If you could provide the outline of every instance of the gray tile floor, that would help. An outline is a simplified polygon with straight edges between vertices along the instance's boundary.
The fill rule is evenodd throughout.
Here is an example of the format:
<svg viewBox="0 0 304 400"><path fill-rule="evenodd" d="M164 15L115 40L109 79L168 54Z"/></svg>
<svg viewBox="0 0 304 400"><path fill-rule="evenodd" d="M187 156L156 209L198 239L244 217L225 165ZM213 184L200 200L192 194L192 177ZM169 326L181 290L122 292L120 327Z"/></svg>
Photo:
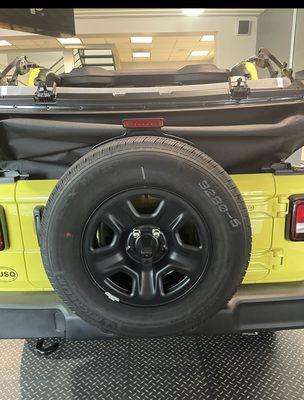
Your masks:
<svg viewBox="0 0 304 400"><path fill-rule="evenodd" d="M21 399L20 388L20 374L22 354L25 341L23 340L0 340L0 400L10 400Z"/></svg>
<svg viewBox="0 0 304 400"><path fill-rule="evenodd" d="M35 341L11 340L0 340L0 400L98 400L199 400L203 399L220 400L304 400L304 330L267 333L257 336L244 336L234 335L198 337L173 337L150 339L119 339L103 341L61 341L59 351L45 358L33 352Z"/></svg>

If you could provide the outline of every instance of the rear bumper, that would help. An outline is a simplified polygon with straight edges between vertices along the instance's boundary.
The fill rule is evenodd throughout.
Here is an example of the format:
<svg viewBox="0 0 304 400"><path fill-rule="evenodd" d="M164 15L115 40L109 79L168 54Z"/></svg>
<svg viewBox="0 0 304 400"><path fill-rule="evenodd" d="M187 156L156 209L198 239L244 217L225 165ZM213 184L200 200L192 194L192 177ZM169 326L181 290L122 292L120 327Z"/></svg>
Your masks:
<svg viewBox="0 0 304 400"><path fill-rule="evenodd" d="M255 331L263 329L290 329L304 327L304 283L242 285L226 307L206 323L200 325L195 333L202 334L217 334L238 332ZM71 339L98 338L112 338L111 334L105 333L87 323L70 311L62 302L54 292L2 292L0 296L0 338L62 337Z"/></svg>

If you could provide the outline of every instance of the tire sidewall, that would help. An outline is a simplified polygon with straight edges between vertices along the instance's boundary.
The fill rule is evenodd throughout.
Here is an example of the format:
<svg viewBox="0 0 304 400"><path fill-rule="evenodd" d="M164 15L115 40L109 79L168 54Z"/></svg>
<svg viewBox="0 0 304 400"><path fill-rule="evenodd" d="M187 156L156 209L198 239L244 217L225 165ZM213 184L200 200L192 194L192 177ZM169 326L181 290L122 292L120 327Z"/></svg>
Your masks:
<svg viewBox="0 0 304 400"><path fill-rule="evenodd" d="M126 151L96 160L91 164L79 169L57 195L46 218L43 240L43 258L52 282L57 290L79 315L104 328L123 335L147 336L166 335L191 330L199 313L202 319L206 319L222 307L240 282L244 272L238 266L245 265L249 250L248 228L237 202L231 191L224 187L221 179L194 160L160 150L147 149L147 151ZM191 204L207 223L212 242L211 256L207 270L204 276L188 294L173 302L157 307L135 307L118 302L112 302L96 284L86 270L81 254L83 228L94 210L105 200L119 192L139 187L146 188L152 187L162 189L178 195ZM227 208L227 212L222 211Z"/></svg>

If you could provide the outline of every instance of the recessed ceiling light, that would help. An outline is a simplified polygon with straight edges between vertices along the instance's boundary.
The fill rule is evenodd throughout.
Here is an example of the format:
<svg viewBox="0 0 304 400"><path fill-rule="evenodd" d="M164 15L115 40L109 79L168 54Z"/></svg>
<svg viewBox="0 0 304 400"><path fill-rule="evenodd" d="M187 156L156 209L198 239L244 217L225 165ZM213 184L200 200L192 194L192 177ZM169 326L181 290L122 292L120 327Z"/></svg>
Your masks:
<svg viewBox="0 0 304 400"><path fill-rule="evenodd" d="M187 9L182 9L182 13L185 15L190 16L197 16L202 14L205 10L205 9L194 8L191 8Z"/></svg>
<svg viewBox="0 0 304 400"><path fill-rule="evenodd" d="M149 58L150 56L150 52L133 52L132 54L133 58Z"/></svg>
<svg viewBox="0 0 304 400"><path fill-rule="evenodd" d="M129 38L131 39L131 43L152 43L153 38L151 36L148 36L144 37L133 37Z"/></svg>
<svg viewBox="0 0 304 400"><path fill-rule="evenodd" d="M72 44L82 44L81 40L79 38L75 37L72 37L68 38L57 38L57 39L60 43L65 45Z"/></svg>
<svg viewBox="0 0 304 400"><path fill-rule="evenodd" d="M201 41L214 41L215 37L214 35L203 35L200 40Z"/></svg>
<svg viewBox="0 0 304 400"><path fill-rule="evenodd" d="M209 50L200 50L196 51L192 51L190 55L192 57L196 57L207 56L209 54Z"/></svg>
<svg viewBox="0 0 304 400"><path fill-rule="evenodd" d="M13 45L9 42L5 40L0 40L0 46L10 46Z"/></svg>

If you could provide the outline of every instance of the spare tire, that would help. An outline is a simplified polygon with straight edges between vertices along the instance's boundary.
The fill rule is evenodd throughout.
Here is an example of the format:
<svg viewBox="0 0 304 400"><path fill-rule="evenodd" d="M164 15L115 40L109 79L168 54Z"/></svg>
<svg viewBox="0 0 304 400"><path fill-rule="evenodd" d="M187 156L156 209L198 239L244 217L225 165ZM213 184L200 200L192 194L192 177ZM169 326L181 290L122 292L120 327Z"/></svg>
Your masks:
<svg viewBox="0 0 304 400"><path fill-rule="evenodd" d="M156 336L189 333L194 332L196 327L224 307L235 292L245 273L251 251L251 230L247 211L241 195L229 175L215 162L196 148L176 140L153 136L123 138L100 146L83 157L71 167L58 182L49 199L43 214L41 233L41 250L46 271L53 286L67 305L85 320L105 330L119 335L136 336Z"/></svg>

